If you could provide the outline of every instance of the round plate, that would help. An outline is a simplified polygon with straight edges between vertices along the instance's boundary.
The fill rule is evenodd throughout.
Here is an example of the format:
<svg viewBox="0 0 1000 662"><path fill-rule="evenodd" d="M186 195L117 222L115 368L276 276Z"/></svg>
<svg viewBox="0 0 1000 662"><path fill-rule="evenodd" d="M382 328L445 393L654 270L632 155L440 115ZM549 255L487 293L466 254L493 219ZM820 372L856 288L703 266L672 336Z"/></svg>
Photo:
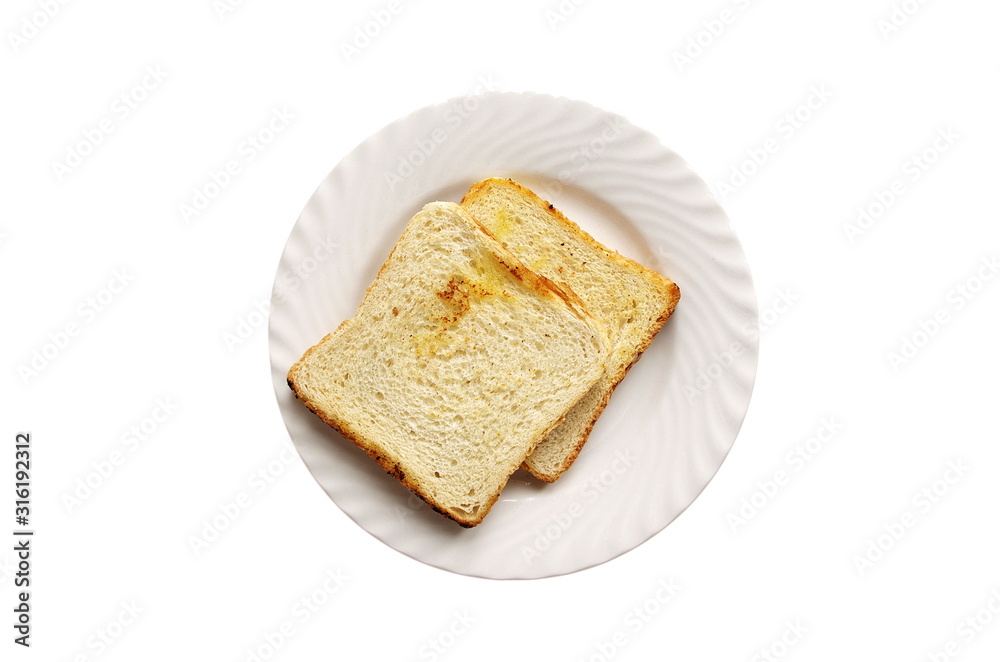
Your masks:
<svg viewBox="0 0 1000 662"><path fill-rule="evenodd" d="M757 364L757 306L749 270L734 231L702 180L651 134L614 115L582 102L538 94L501 93L460 98L422 109L387 126L354 149L320 184L293 228L279 264L271 302L269 341L274 390L291 439L314 477L333 500L356 523L389 546L427 564L459 573L489 578L535 578L569 573L599 564L631 550L664 528L696 498L719 468L735 439L748 406ZM553 203L600 242L674 279L683 293L675 313L618 388L575 464L556 483L546 484L519 470L512 476L493 509L479 526L466 530L432 511L360 450L296 401L286 383L287 370L304 352L352 315L408 220L428 201L458 201L472 183L491 176L512 177Z"/></svg>

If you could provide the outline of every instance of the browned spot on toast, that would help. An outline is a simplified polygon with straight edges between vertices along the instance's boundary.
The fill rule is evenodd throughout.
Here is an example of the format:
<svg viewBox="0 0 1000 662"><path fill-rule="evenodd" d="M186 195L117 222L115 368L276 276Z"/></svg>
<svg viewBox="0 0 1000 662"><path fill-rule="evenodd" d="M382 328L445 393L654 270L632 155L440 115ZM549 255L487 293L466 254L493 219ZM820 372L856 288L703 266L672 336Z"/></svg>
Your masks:
<svg viewBox="0 0 1000 662"><path fill-rule="evenodd" d="M482 300L494 294L478 283L461 278L453 277L448 282L443 290L436 292L437 296L451 306L453 310L453 321L470 309L472 301Z"/></svg>

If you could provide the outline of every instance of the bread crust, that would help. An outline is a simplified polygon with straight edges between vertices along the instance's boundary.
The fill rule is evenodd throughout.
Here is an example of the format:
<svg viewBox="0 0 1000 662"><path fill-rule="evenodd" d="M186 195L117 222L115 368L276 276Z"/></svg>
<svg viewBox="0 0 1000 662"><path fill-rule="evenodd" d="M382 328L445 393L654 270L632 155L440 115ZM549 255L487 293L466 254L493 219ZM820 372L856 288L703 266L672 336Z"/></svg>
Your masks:
<svg viewBox="0 0 1000 662"><path fill-rule="evenodd" d="M462 209L468 222L472 223L475 228L485 234L493 245L493 251L496 258L517 278L527 283L538 292L558 297L579 316L603 328L603 324L591 315L583 302L566 284L558 283L538 273L531 270L486 227L476 219L463 207Z"/></svg>
<svg viewBox="0 0 1000 662"><path fill-rule="evenodd" d="M622 369L609 377L608 385L597 384L594 388L604 388L605 392L594 407L590 419L556 472L546 473L526 462L521 465L540 480L551 483L558 479L576 460L589 437L598 419L605 409L613 393L629 371L647 349L672 314L680 298L680 288L671 280L651 269L604 246L567 217L551 203L512 179L488 178L472 185L463 197L460 204L464 206L485 195L490 186L514 189L529 202L549 215L554 221L562 226L582 242L599 251L623 268L637 273L653 284L656 290L663 294L659 315L652 325L648 327L636 346L637 350L632 360ZM560 284L564 290L572 292L568 285ZM574 295L581 305L586 305Z"/></svg>

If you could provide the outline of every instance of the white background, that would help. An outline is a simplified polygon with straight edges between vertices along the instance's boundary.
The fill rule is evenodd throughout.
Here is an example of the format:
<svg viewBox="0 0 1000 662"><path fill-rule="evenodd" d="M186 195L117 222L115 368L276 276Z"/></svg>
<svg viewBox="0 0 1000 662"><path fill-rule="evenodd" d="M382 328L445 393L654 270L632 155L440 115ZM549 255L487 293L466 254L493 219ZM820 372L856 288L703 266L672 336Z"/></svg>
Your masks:
<svg viewBox="0 0 1000 662"><path fill-rule="evenodd" d="M0 13L3 156L0 237L3 325L2 531L13 530L13 437L24 429L33 434L32 648L13 645L14 553L0 545L0 597L4 660L245 660L277 643L273 659L632 660L825 660L996 660L1000 652L1000 489L996 426L999 278L987 265L1000 253L996 203L1000 54L996 36L1000 6L985 0L812 3L789 0L541 3L248 1L240 3L10 0ZM666 530L626 555L581 573L546 580L497 582L453 575L409 559L367 535L330 502L289 447L269 381L266 328L255 307L267 300L282 246L296 217L316 185L351 148L383 125L417 108L476 91L485 82L498 89L548 92L592 102L657 134L707 180L728 212L746 250L765 322L757 381L749 412L733 451L702 496ZM241 169L202 212L185 220L181 210L232 159ZM190 538L239 500L239 513L207 549L193 550ZM838 431L803 463L788 457L826 422ZM293 116L268 146L246 147L277 111ZM388 23L354 54L343 50L374 17ZM80 144L87 154L69 171L59 167ZM859 207L874 208L878 218L858 224ZM300 601L312 595L325 603L311 612ZM741 164L751 176L732 180Z"/></svg>

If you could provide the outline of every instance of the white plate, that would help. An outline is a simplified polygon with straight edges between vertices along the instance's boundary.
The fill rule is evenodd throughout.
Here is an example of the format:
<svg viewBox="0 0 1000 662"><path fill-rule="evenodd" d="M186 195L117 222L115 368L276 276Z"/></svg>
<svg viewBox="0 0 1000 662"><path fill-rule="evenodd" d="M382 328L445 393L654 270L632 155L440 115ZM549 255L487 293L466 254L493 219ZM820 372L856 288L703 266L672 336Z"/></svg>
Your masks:
<svg viewBox="0 0 1000 662"><path fill-rule="evenodd" d="M545 95L500 93L456 99L420 110L384 128L354 149L323 181L305 207L289 237L276 276L268 328L273 384L290 437L314 477L338 506L365 530L396 550L428 564L459 573L490 578L535 578L563 574L600 564L636 547L666 526L694 500L717 471L735 439L748 406L757 363L757 305L743 252L725 215L701 179L653 135L589 104ZM466 530L432 511L361 451L297 402L286 385L286 372L304 351L353 314L408 219L430 200L458 201L470 184L490 176L512 176L545 197L603 243L673 278L683 293L676 312L616 392L575 464L554 484L544 484L522 471L516 472L482 525Z"/></svg>

